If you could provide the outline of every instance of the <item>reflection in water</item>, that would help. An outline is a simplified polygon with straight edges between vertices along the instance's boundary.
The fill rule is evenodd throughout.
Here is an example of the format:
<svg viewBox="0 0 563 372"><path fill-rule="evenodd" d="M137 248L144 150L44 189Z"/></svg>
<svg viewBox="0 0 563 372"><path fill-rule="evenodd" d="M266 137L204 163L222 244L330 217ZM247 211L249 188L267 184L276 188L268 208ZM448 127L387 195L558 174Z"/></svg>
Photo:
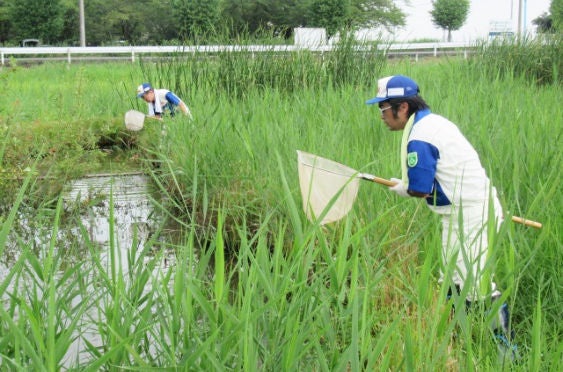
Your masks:
<svg viewBox="0 0 563 372"><path fill-rule="evenodd" d="M120 176L106 175L99 175L87 177L72 181L63 195L66 209L74 205L88 205L86 213L82 214L82 222L87 231L91 242L97 243L103 246L110 246L110 195L112 195L114 236L115 243L118 247L129 248L134 241L140 245L148 238L151 226L156 222L150 220L153 213L153 208L150 196L150 189L147 177L141 174L129 174Z"/></svg>
<svg viewBox="0 0 563 372"><path fill-rule="evenodd" d="M141 174L115 175L99 175L78 179L72 182L63 196L66 208L84 205L88 206L81 214L81 223L88 232L89 240L93 243L99 244L101 248L100 263L106 267L106 271L110 273L111 257L111 226L113 226L114 253L117 258L113 260L116 270L121 270L125 278L128 270L128 252L132 247L141 249L150 236L151 229L158 222L153 220L153 206L150 196L150 183L147 177ZM94 324L87 321L82 325L82 337L92 345L102 347L103 342ZM67 353L66 358L67 363L85 358L80 355L85 346L79 337L71 346ZM89 314L95 320L97 314Z"/></svg>
<svg viewBox="0 0 563 372"><path fill-rule="evenodd" d="M65 250L72 246L84 247L82 254L89 250L85 247L99 246L99 262L109 273L111 262L114 262L116 272L122 272L124 280L128 275L128 259L131 251L142 250L157 228L160 222L153 206L151 184L150 180L141 173L115 175L94 175L75 180L66 185L63 195L65 214L79 216L81 227L61 225L57 232L57 250ZM53 229L52 224L36 221L40 218L35 211L20 212L18 220L14 227L13 237L0 258L0 283L4 283L10 274L14 264L22 253L21 244L31 247L38 254L40 259L45 256L52 238ZM83 315L78 336L71 345L65 356L65 367L70 367L77 362L83 362L90 357L82 352L85 350L84 339L91 345L101 347L102 341L95 324L99 322L106 322L102 315L93 308ZM5 307L11 302L9 293L14 293L13 283L11 280L6 289L0 296ZM174 263L173 255L166 256L161 264L156 265L155 270L161 272ZM66 265L72 265L72 258L65 254ZM32 280L22 272L23 282ZM78 303L82 301L81 295L71 300ZM86 231L89 242L85 242L85 236L79 231ZM88 287L88 292L100 290ZM150 290L150 283L147 283L145 290ZM15 290L20 295L26 291ZM74 240L71 244L69 237ZM114 253L114 258L109 257Z"/></svg>
<svg viewBox="0 0 563 372"><path fill-rule="evenodd" d="M110 246L110 218L114 231L114 247L127 253L134 243L137 248L143 246L158 226L159 222L153 206L151 184L149 178L140 173L118 174L93 175L72 181L64 187L62 196L66 215L73 217L58 225L55 249L64 250L77 246L85 248L93 244L100 247L100 251L107 253ZM4 279L9 268L21 255L21 244L31 247L42 257L53 238L52 213L38 214L35 209L20 207L17 218L12 228L0 261L0 281ZM87 231L87 243L81 231Z"/></svg>

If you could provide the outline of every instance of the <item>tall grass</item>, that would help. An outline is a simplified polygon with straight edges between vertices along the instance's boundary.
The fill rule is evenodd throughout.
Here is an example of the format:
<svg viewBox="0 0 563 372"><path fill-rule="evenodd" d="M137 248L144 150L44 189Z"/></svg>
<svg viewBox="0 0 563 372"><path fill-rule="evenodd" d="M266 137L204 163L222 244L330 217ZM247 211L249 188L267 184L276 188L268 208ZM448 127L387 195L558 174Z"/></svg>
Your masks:
<svg viewBox="0 0 563 372"><path fill-rule="evenodd" d="M561 259L560 160L560 84L535 85L517 74L492 76L464 61L380 64L367 58L343 69L358 69L359 80L333 66L350 62L343 56L300 56L250 60L246 55L226 54L204 63L197 58L152 64L143 61L139 69L112 68L112 84L94 73L102 67L82 68L84 75L92 73L103 94L92 95L90 108L78 109L86 122L100 114L111 122L130 106L144 108L130 94L141 79L175 89L190 105L195 118L192 123L179 117L151 125L133 136L166 201L163 213L183 225L179 242L163 243L155 236L139 249L134 243L124 256L113 241L107 258L85 235L83 246L72 247L78 261L64 266L66 257L55 237L32 249L23 238L14 240L22 252L0 281L0 292L6 306L0 310L0 366L9 369L147 369L161 367L186 370L557 370L561 358L560 295ZM302 212L296 169L296 149L305 150L386 178L398 175L400 134L386 131L377 110L363 103L375 94L377 77L398 73L411 76L421 84L422 94L434 111L454 120L478 150L507 211L543 222L543 230L535 230L506 222L496 240L493 259L495 278L510 306L522 358L516 366L499 359L488 326L491 316L455 311L445 299L447 288L437 282L440 252L439 220L418 201L397 198L381 186L363 183L351 214L340 222L323 227L308 222ZM7 240L19 206L38 186L29 181L20 190L11 213L2 217L1 239ZM36 219L56 230L66 217L59 204L45 202ZM25 129L36 116L22 108L17 114L6 110L1 119ZM45 112L46 120L54 120L46 104L38 103L37 112ZM168 267L160 263L172 250L176 265ZM54 67L66 85L64 78L77 72ZM82 355L72 354L74 339L81 341ZM464 298L453 298L457 309L463 307ZM23 97L34 97L22 84ZM28 72L37 79L37 69Z"/></svg>
<svg viewBox="0 0 563 372"><path fill-rule="evenodd" d="M218 52L212 55L197 52L188 56L178 55L170 60L160 62L155 64L141 60L141 68L146 79L157 86L163 86L187 97L191 96L198 90L205 90L223 95L229 99L245 99L250 92L256 91L267 92L272 89L288 93L297 92L304 88L324 89L328 87L342 87L352 85L362 85L381 69L385 62L385 55L374 46L359 49L357 44L349 39L343 39L333 53L304 51L291 53L279 52L274 49L260 53L237 50Z"/></svg>
<svg viewBox="0 0 563 372"><path fill-rule="evenodd" d="M561 34L554 34L536 38L520 38L516 40L503 40L481 44L478 52L473 60L474 67L494 79L499 76L504 77L524 77L529 81L539 84L557 84L561 83L562 58L563 52L561 44Z"/></svg>

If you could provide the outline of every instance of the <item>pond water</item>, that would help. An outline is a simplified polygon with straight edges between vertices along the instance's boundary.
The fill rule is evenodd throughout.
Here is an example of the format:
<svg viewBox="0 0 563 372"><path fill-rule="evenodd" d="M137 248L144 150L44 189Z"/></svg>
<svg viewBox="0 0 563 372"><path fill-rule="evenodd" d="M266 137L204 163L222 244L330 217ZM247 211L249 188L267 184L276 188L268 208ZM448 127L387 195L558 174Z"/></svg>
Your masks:
<svg viewBox="0 0 563 372"><path fill-rule="evenodd" d="M128 255L131 249L142 250L149 239L156 239L153 235L162 223L153 199L159 194L154 192L150 178L140 173L131 173L118 175L104 174L89 176L74 180L65 186L62 196L64 205L64 213L78 217L73 226L62 223L57 233L56 250L69 249L66 245L75 247L86 246L99 248L100 264L106 266L107 272L111 272L109 267L113 261L122 272L125 279L128 266ZM52 238L53 224L43 222L36 226L36 211L21 210L0 259L0 284L4 283L21 253L22 243L37 252L40 260L46 255ZM83 361L84 338L92 345L101 346L102 340L92 325L86 320L80 331L80 335L67 352L65 366L69 367L77 361ZM164 270L173 265L174 259L172 255L167 255L157 266L157 270ZM4 306L10 303L9 294L14 292L12 280L7 286L1 297ZM86 314L84 319L94 319L100 314ZM69 256L67 265L73 265L73 258ZM112 252L118 259L111 259ZM81 301L79 296L72 301ZM87 253L88 249L83 249L82 254ZM27 281L23 273L23 282Z"/></svg>
<svg viewBox="0 0 563 372"><path fill-rule="evenodd" d="M110 245L110 205L113 206L114 243L120 247L129 248L134 241L138 244L143 244L151 232L151 226L155 225L153 202L151 198L151 186L150 181L145 175L137 173L132 174L108 175L94 175L75 180L70 183L63 194L64 205L67 209L77 205L88 205L87 210L82 211L82 223L88 234L90 241L106 247Z"/></svg>
<svg viewBox="0 0 563 372"><path fill-rule="evenodd" d="M150 179L142 173L128 173L115 175L109 174L90 175L70 182L63 188L62 196L66 215L79 215L78 222L74 218L71 224L62 223L58 230L56 249L63 249L79 245L93 244L99 247L103 253L105 248L113 246L125 251L130 249L133 245L142 246L156 229L160 221L154 207L154 193ZM43 219L52 219L50 214L41 219L37 217L37 210L20 208L16 222L12 229L4 254L0 259L0 281L4 276L4 272L18 257L21 249L17 246L22 241L41 253L43 247L49 244L52 237L52 221ZM113 225L113 236L109 233Z"/></svg>

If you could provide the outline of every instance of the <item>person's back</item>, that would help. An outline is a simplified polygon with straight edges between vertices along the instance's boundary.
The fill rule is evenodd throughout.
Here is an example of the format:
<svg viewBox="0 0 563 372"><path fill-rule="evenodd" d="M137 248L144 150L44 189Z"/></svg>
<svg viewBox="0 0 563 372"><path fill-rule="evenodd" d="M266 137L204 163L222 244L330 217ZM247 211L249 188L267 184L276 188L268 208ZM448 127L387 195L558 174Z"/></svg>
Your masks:
<svg viewBox="0 0 563 372"><path fill-rule="evenodd" d="M444 195L450 202L459 205L468 205L481 204L489 198L491 187L490 182L482 165L477 152L455 124L440 115L430 113L414 124L409 137L409 147L416 147L412 142L420 141L427 145L434 146L438 152L435 179ZM410 178L409 187L416 190L416 179ZM426 199L430 205L436 204L431 197Z"/></svg>

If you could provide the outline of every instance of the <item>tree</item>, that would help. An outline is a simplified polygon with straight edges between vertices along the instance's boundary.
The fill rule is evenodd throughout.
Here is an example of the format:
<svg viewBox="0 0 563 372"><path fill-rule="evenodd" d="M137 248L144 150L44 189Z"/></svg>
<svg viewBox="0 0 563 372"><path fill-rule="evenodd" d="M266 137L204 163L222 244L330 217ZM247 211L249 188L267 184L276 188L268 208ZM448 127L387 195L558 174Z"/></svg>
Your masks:
<svg viewBox="0 0 563 372"><path fill-rule="evenodd" d="M107 41L114 42L122 40L130 43L134 45L146 43L151 36L146 27L146 21L148 18L146 14L151 5L149 1L144 1L144 4L133 4L129 2L114 1L114 6L105 14L106 24L106 29L109 35L111 35ZM150 10L151 17L154 16Z"/></svg>
<svg viewBox="0 0 563 372"><path fill-rule="evenodd" d="M40 0L19 0L11 4L10 15L14 37L17 39L34 38L41 39L43 42L50 43L58 42L63 27L62 8L59 0L52 0L48 1Z"/></svg>
<svg viewBox="0 0 563 372"><path fill-rule="evenodd" d="M248 11L248 6L244 2L232 0L223 0L221 4L222 6L220 10L221 17L222 21L230 30L232 34L240 33L245 27L246 21L245 23L244 18Z"/></svg>
<svg viewBox="0 0 563 372"><path fill-rule="evenodd" d="M433 24L443 29L448 31L448 41L451 42L452 38L452 31L457 30L464 24L468 16L470 3L469 0L435 0L433 3L433 9L430 13L432 17Z"/></svg>
<svg viewBox="0 0 563 372"><path fill-rule="evenodd" d="M286 31L298 27L306 25L306 23L310 13L310 4L312 0L292 0L290 1L281 1L273 2L277 5L276 9L277 15L273 20L275 27Z"/></svg>
<svg viewBox="0 0 563 372"><path fill-rule="evenodd" d="M170 9L173 7L174 0L148 0L146 6L152 10L151 12L144 11L141 15L144 25L144 32L147 32L145 43L155 43L159 45L173 40L174 42L180 38L178 21L174 9Z"/></svg>
<svg viewBox="0 0 563 372"><path fill-rule="evenodd" d="M207 42L211 37L226 36L225 30L230 30L228 35L236 38L254 35L263 36L290 37L295 27L325 27L330 35L342 30L352 30L365 27L404 25L404 14L394 4L394 0L188 0L138 0L131 2L120 0L84 0L86 44L92 46L125 42L129 44L158 44L174 42L183 37L198 37L197 42ZM44 42L51 44L78 45L80 36L78 0L0 0L0 43L17 44L22 38L40 38Z"/></svg>
<svg viewBox="0 0 563 372"><path fill-rule="evenodd" d="M274 0L223 0L222 3L221 17L225 25L230 27L234 36L243 35L247 33L253 34L259 31L261 32L265 31L270 32L274 35L282 35L286 37L290 35L293 28L300 26L306 26L309 19L309 6L312 0L288 0L284 1Z"/></svg>
<svg viewBox="0 0 563 372"><path fill-rule="evenodd" d="M552 0L550 7L550 10L553 30L560 33L563 33L563 0Z"/></svg>
<svg viewBox="0 0 563 372"><path fill-rule="evenodd" d="M543 13L542 15L532 20L532 24L534 24L537 28L537 32L540 33L550 33L554 30L551 16L546 13Z"/></svg>
<svg viewBox="0 0 563 372"><path fill-rule="evenodd" d="M193 38L197 36L206 36L214 33L219 17L218 4L218 0L175 0L174 3L175 15L178 25L177 33L184 38Z"/></svg>
<svg viewBox="0 0 563 372"><path fill-rule="evenodd" d="M11 20L10 13L10 9L8 5L7 6L7 1L0 0L0 43L4 44L4 43L10 39Z"/></svg>
<svg viewBox="0 0 563 372"><path fill-rule="evenodd" d="M353 28L371 28L381 26L388 28L394 26L401 26L405 25L405 14L396 6L394 1L390 0L352 0L352 4L350 18L350 26Z"/></svg>
<svg viewBox="0 0 563 372"><path fill-rule="evenodd" d="M288 0L284 1L270 0L255 1L253 9L253 15L251 18L251 24L254 24L259 30L268 32L273 36L282 36L288 38L292 33L293 28L304 25L307 21L310 0L301 1L297 0Z"/></svg>
<svg viewBox="0 0 563 372"><path fill-rule="evenodd" d="M66 45L79 45L80 33L80 28L79 9L77 0L62 0L63 25L59 40L62 43Z"/></svg>
<svg viewBox="0 0 563 372"><path fill-rule="evenodd" d="M349 22L350 6L350 2L347 0L313 0L311 6L311 14L310 25L317 27L324 27L327 31L327 35L331 36L335 34L345 26Z"/></svg>
<svg viewBox="0 0 563 372"><path fill-rule="evenodd" d="M132 45L149 44L162 44L165 40L178 39L177 25L173 13L172 0L163 1L155 0L138 0L134 2L126 2L122 0L86 0L85 5L85 13L87 41L87 45L97 45L108 43L125 42Z"/></svg>
<svg viewBox="0 0 563 372"><path fill-rule="evenodd" d="M221 19L229 25L235 34L253 33L265 30L271 31L275 37L281 35L288 37L294 27L323 27L327 29L328 34L332 35L342 29L355 29L363 27L388 26L403 25L405 21L405 16L399 8L395 6L393 0L287 0L283 1L275 0L222 0Z"/></svg>

